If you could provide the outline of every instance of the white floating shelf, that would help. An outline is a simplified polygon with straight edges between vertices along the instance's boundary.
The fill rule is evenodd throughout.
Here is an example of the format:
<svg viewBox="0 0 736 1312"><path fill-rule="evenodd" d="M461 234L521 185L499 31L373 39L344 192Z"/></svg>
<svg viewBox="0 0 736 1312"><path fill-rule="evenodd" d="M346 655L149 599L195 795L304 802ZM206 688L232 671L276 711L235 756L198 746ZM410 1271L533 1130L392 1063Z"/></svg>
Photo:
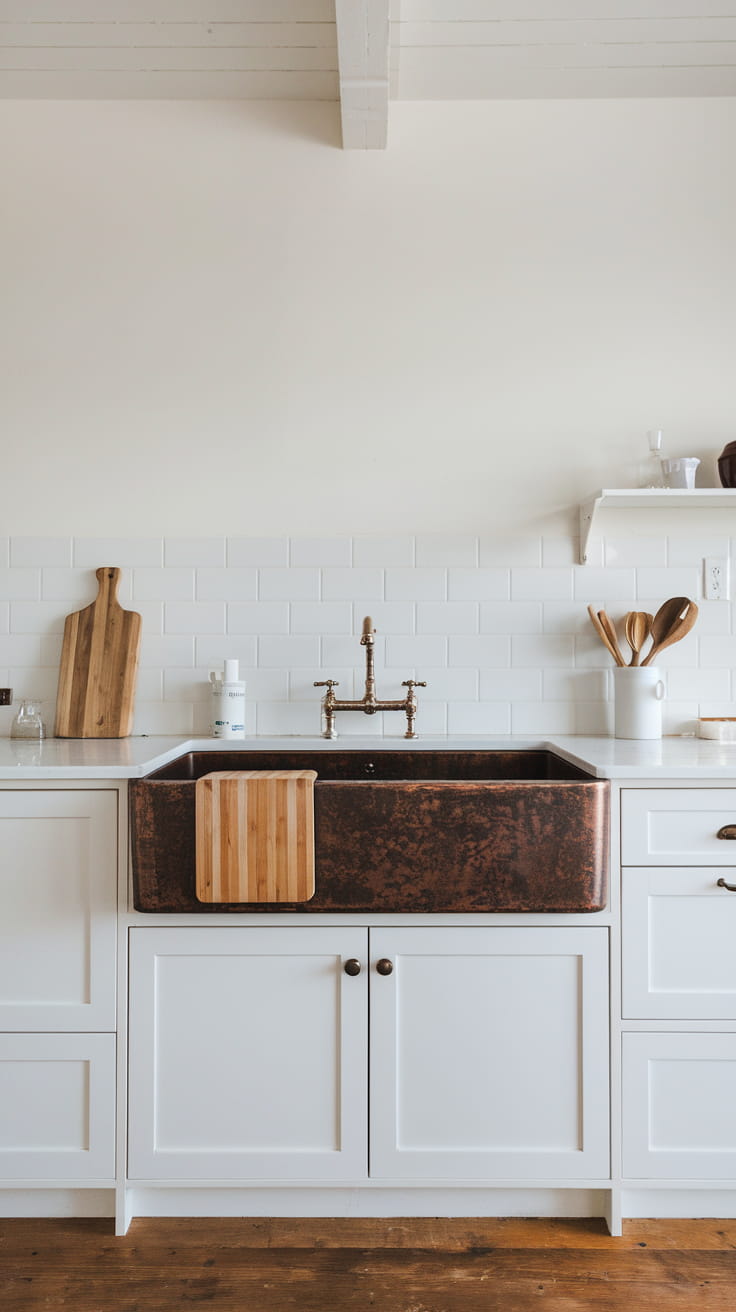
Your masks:
<svg viewBox="0 0 736 1312"><path fill-rule="evenodd" d="M729 509L736 511L736 488L712 488L687 490L683 489L630 488L626 489L604 489L580 506L580 564L587 563L588 545L598 510L605 509Z"/></svg>

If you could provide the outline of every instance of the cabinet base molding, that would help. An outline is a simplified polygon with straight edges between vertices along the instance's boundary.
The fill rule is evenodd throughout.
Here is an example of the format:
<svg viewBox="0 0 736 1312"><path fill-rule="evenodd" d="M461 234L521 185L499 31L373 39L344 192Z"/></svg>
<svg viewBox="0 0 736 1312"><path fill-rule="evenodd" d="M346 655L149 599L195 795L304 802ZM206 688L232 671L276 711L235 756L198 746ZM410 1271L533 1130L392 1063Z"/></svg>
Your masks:
<svg viewBox="0 0 736 1312"><path fill-rule="evenodd" d="M24 1188L0 1188L0 1218L11 1218L113 1217L115 1213L115 1188Z"/></svg>
<svg viewBox="0 0 736 1312"><path fill-rule="evenodd" d="M126 1190L127 1217L268 1217L447 1217L543 1216L548 1217L609 1217L610 1190L602 1188L478 1188L468 1187L448 1188L376 1187L364 1185L356 1188L293 1188L161 1187L131 1186ZM118 1233L125 1233L125 1229L119 1224Z"/></svg>
<svg viewBox="0 0 736 1312"><path fill-rule="evenodd" d="M664 1187L633 1189L624 1188L621 1193L621 1211L624 1219L650 1218L682 1219L703 1218L736 1219L736 1188L715 1186L700 1188Z"/></svg>

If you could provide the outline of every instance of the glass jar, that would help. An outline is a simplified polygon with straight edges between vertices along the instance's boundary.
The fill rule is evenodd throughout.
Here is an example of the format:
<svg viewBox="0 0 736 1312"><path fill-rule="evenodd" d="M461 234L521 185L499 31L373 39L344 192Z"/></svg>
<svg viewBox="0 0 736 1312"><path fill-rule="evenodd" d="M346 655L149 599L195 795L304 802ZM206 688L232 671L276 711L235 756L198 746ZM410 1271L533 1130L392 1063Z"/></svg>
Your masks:
<svg viewBox="0 0 736 1312"><path fill-rule="evenodd" d="M40 712L42 702L38 699L29 698L21 700L19 709L11 725L9 737L14 738L39 740L45 738L45 727Z"/></svg>

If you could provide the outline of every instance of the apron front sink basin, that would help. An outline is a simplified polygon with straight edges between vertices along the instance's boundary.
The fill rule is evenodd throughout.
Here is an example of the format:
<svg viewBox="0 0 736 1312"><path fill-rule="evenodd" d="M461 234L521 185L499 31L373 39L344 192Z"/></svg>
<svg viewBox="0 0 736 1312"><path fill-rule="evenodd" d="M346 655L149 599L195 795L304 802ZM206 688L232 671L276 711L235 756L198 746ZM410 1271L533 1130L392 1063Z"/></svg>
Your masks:
<svg viewBox="0 0 736 1312"><path fill-rule="evenodd" d="M610 786L546 750L456 751L394 750L254 751L247 749L192 752L129 786L134 904L139 911L204 913L296 911L313 913L496 912L572 913L601 911L607 901ZM314 769L319 774L314 788L316 891L309 903L202 904L195 892L195 781L207 772L233 770Z"/></svg>

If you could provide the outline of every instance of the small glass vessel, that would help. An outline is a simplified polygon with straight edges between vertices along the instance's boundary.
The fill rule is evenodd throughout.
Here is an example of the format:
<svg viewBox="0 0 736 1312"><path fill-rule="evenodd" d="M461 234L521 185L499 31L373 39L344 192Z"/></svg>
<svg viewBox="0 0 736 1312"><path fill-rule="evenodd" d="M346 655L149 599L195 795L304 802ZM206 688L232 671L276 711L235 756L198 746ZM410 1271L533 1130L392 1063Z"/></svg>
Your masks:
<svg viewBox="0 0 736 1312"><path fill-rule="evenodd" d="M663 434L662 430L648 430L647 437L649 452L649 457L643 470L642 486L646 488L661 488L665 486L662 467L662 450Z"/></svg>
<svg viewBox="0 0 736 1312"><path fill-rule="evenodd" d="M40 712L42 702L38 699L27 698L21 700L19 709L11 725L10 732L10 738L40 740L45 737L45 727Z"/></svg>

